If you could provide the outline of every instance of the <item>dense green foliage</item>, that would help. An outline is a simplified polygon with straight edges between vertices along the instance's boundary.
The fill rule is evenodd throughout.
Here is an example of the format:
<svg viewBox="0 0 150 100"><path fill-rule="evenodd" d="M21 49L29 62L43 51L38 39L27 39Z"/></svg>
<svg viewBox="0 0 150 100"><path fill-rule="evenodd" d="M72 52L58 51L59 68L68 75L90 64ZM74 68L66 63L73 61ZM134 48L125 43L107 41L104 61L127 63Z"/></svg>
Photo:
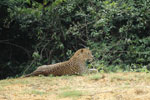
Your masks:
<svg viewBox="0 0 150 100"><path fill-rule="evenodd" d="M10 76L22 75L24 73L29 72L34 69L40 65L53 63L66 60L79 48L88 47L92 50L95 60L89 67L95 67L102 71L115 71L120 69L126 71L136 70L137 71L149 71L150 55L150 5L150 0L125 0L127 1L119 0L54 0L43 0L43 2L39 2L39 0L1 0L0 5L0 12L1 10L0 19L0 51L1 55L0 60L0 78L4 78Z"/></svg>

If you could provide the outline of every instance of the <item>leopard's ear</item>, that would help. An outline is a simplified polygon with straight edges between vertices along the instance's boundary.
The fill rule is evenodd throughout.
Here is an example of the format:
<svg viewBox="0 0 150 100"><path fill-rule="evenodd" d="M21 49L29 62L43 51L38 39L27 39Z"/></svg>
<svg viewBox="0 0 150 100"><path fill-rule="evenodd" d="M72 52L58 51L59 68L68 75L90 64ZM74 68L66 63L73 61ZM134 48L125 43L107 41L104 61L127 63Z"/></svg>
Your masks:
<svg viewBox="0 0 150 100"><path fill-rule="evenodd" d="M81 53L83 53L83 51L85 50L81 49Z"/></svg>

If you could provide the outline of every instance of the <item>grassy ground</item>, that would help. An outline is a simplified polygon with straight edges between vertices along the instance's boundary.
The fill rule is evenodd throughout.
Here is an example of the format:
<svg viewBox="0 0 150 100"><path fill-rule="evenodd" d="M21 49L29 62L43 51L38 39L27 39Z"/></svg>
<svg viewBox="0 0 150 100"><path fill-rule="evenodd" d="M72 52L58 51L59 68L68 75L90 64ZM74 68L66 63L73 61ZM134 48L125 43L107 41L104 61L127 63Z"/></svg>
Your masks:
<svg viewBox="0 0 150 100"><path fill-rule="evenodd" d="M71 76L51 77L43 77L45 76L37 77L21 78L11 79L1 80L0 83L0 100L150 100L150 73L131 73L127 72L129 73L119 73L99 74L101 73L88 75L80 76Z"/></svg>

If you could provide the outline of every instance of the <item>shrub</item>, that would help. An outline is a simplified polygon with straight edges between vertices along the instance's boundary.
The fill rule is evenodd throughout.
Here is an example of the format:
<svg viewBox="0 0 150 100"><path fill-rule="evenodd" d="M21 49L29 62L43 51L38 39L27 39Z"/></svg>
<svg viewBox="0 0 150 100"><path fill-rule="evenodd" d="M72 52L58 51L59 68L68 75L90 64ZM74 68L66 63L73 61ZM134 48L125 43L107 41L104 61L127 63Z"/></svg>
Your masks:
<svg viewBox="0 0 150 100"><path fill-rule="evenodd" d="M128 0L124 1L120 0L68 0L45 0L42 2L37 2L37 0L3 0L0 4L0 10L2 11L3 15L0 16L0 40L1 53L3 54L0 59L1 75L3 78L8 76L21 75L24 71L29 72L35 69L39 65L55 63L60 61L67 60L77 49L85 47L89 47L91 48L96 59L94 67L95 66L105 65L102 67L106 70L110 69L114 71L120 68L124 70L128 70L132 69L132 65L135 65L137 69L144 66L148 66L150 59L149 54L149 39L150 31L149 27L150 19L150 11L149 7L150 1L136 0ZM116 66L118 67L111 67Z"/></svg>

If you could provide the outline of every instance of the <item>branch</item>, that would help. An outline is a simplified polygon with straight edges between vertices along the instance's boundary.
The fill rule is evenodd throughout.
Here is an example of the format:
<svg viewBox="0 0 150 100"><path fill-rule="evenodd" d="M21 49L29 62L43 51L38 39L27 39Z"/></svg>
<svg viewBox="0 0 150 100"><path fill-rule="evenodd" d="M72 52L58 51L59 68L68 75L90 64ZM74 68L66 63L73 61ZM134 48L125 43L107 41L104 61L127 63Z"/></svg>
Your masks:
<svg viewBox="0 0 150 100"><path fill-rule="evenodd" d="M26 52L26 53L29 59L30 57L29 50L28 50L23 47L13 43L7 42L9 40L2 40L4 41L0 41L0 43L11 45L21 49Z"/></svg>

